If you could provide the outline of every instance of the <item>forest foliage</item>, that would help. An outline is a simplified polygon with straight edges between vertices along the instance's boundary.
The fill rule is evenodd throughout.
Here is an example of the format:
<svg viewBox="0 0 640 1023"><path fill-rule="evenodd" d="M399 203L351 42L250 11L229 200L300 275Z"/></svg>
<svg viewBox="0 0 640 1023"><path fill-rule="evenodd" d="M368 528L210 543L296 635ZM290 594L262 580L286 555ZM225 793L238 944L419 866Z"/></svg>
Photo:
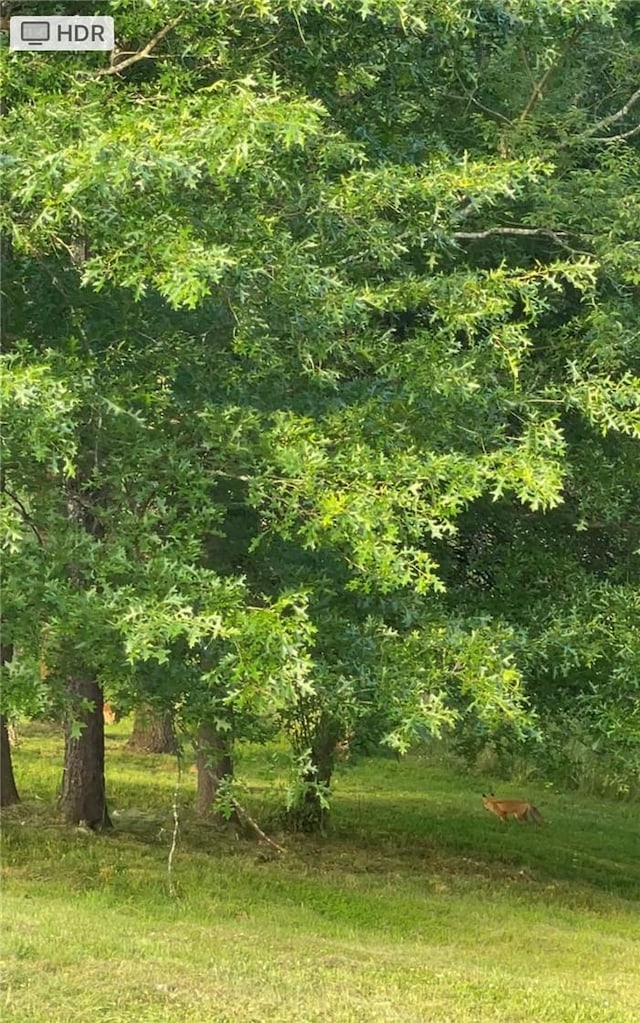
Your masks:
<svg viewBox="0 0 640 1023"><path fill-rule="evenodd" d="M328 785L332 768L322 758L344 734L403 750L425 735L451 734L470 757L491 740L504 754L517 749L572 778L576 764L595 761L606 788L626 793L640 774L640 469L640 261L640 10L632 0L211 0L106 0L91 7L115 17L118 48L113 54L10 53L3 34L3 323L2 425L3 642L14 654L3 669L2 712L42 716L65 709L70 676L90 677L125 712L143 700L172 711L184 735L207 726L231 739L288 732L304 784Z"/></svg>

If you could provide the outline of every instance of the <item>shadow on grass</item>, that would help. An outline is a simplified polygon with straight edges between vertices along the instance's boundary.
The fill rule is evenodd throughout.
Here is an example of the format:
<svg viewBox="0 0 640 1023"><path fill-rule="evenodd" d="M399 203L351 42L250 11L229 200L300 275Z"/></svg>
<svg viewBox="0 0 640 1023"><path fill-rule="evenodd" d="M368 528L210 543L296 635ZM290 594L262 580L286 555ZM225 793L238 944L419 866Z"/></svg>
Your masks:
<svg viewBox="0 0 640 1023"><path fill-rule="evenodd" d="M576 800L568 807L563 806L565 799L548 796L549 812L544 828L514 823L504 825L490 817L482 808L479 797L459 790L453 799L449 793L432 792L419 799L405 796L401 802L382 794L365 803L361 798L346 794L336 800L331 833L333 838L348 842L363 853L377 847L410 869L413 863L445 863L449 870L484 874L511 873L516 869L541 880L577 882L629 899L640 899L640 861L638 857L638 830L632 807L610 806L612 820L599 825L603 810Z"/></svg>
<svg viewBox="0 0 640 1023"><path fill-rule="evenodd" d="M369 760L338 773L333 808L326 836L285 836L280 828L283 775L270 771L275 759L267 754L261 762L254 754L240 761L247 769L249 788L241 799L263 827L286 845L289 855L304 872L366 879L367 875L403 879L441 879L436 883L542 885L553 883L580 885L631 900L640 900L640 871L636 807L564 794L537 791L525 793L539 804L547 823L541 829L514 824L504 826L485 812L480 802L481 780L412 757L404 761ZM115 827L107 841L93 837L99 849L146 850L160 864L171 841L174 824L172 810L177 781L176 758L130 753L122 748L128 732L119 726L115 736L108 735L107 773L110 809ZM62 739L59 726L29 724L16 758L20 783L30 795L28 803L2 815L6 823L5 848L14 863L19 849L33 866L44 856L51 856L53 873L63 868L65 856L81 858L88 839L64 828L55 813L55 799L61 761ZM193 810L195 778L184 770L177 791L179 855L253 862L261 851L258 844L233 830L198 820ZM284 871L288 869L276 863L272 869Z"/></svg>

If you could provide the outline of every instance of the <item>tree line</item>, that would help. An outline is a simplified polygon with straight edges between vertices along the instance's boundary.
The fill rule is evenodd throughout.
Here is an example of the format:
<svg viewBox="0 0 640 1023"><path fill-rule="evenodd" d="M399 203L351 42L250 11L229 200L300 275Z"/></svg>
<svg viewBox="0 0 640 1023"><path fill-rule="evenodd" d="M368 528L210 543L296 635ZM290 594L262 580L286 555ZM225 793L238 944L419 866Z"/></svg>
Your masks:
<svg viewBox="0 0 640 1023"><path fill-rule="evenodd" d="M470 758L490 740L506 758L517 749L573 779L580 763L592 759L609 791L629 792L640 776L638 551L640 546L638 271L640 94L636 84L640 26L631 0L335 0L271 0L138 3L115 0L96 6L115 17L118 48L111 54L3 53L4 104L2 464L3 608L2 714L9 716L62 715L67 722L63 796L67 820L107 824L102 711L105 697L125 712L142 703L171 718L214 777L229 772L234 741L288 735L296 768L289 809L297 826L314 828L326 809L337 744L349 733L365 750L384 745L402 752L425 736L448 734ZM10 754L3 726L3 792L11 794Z"/></svg>

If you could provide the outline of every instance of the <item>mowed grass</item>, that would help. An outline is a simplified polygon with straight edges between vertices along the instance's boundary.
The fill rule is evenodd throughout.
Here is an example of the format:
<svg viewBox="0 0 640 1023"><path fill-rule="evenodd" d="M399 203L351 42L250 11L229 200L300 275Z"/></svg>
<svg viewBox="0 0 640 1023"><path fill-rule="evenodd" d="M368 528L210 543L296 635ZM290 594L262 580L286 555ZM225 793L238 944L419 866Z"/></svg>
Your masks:
<svg viewBox="0 0 640 1023"><path fill-rule="evenodd" d="M61 738L50 729L26 725L14 761L24 805L3 812L3 925L4 983L0 1019L25 1023L160 1023L396 1023L636 1023L640 1018L640 839L637 807L527 788L548 822L544 829L502 825L480 807L482 782L418 759L365 761L339 771L330 830L324 838L273 834L288 847L285 856L271 860L257 843L196 821L191 810L195 780L185 773L178 794L180 829L170 890L167 868L177 767L170 757L135 756L124 751L126 725L108 728L108 789L116 828L104 837L62 827L54 808L62 754ZM272 821L282 785L282 755L249 749L241 757L238 774L248 787L243 801L263 824ZM524 789L503 785L500 795L525 795Z"/></svg>

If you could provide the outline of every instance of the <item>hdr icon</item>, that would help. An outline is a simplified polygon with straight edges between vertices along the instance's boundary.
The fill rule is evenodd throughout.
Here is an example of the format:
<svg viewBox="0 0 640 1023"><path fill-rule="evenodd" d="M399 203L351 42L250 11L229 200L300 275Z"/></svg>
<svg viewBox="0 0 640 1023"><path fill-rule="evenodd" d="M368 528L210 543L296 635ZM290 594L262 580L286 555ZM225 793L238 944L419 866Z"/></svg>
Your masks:
<svg viewBox="0 0 640 1023"><path fill-rule="evenodd" d="M114 49L114 22L111 16L51 16L47 17L11 16L10 21L10 49L15 50L48 51L109 51Z"/></svg>

